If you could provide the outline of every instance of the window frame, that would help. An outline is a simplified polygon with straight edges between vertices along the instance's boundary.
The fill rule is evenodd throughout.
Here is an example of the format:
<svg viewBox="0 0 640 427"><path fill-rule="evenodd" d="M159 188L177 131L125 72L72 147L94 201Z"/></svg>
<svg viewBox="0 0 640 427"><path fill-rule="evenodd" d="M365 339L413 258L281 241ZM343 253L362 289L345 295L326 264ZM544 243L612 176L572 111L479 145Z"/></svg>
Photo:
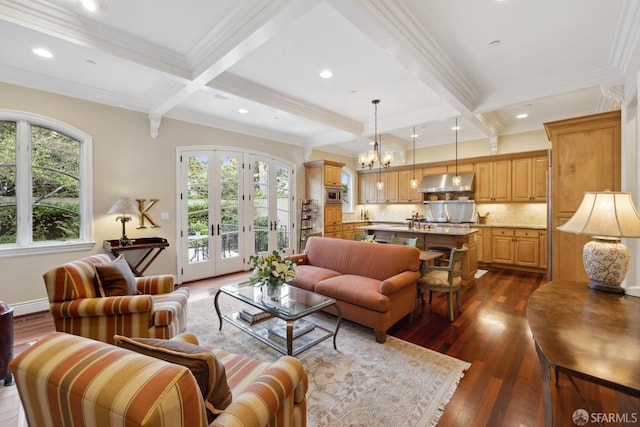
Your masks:
<svg viewBox="0 0 640 427"><path fill-rule="evenodd" d="M0 109L0 121L16 122L16 207L19 215L17 227L16 243L0 244L0 258L24 255L34 255L84 250L91 250L95 243L94 239L93 216L93 138L88 134L63 122L44 116L28 112L14 110ZM80 181L80 223L79 238L65 241L55 241L35 242L31 241L32 213L31 205L32 183L31 176L32 172L31 157L31 125L43 127L65 135L79 141ZM28 212L28 217L23 220L24 212Z"/></svg>
<svg viewBox="0 0 640 427"><path fill-rule="evenodd" d="M351 210L345 210L345 205L343 202L342 209L342 213L351 213L355 212L355 205L354 184L355 180L354 178L355 174L349 167L343 166L341 173L341 182L342 180L342 174L345 174L348 178L349 189L348 193L348 204Z"/></svg>

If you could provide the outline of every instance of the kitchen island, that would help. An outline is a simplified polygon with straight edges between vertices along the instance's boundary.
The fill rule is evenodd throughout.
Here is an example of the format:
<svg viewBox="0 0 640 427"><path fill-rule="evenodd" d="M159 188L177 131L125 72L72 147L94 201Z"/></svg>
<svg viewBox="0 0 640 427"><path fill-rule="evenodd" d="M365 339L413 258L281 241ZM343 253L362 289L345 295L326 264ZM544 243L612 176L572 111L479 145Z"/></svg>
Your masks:
<svg viewBox="0 0 640 427"><path fill-rule="evenodd" d="M458 248L465 244L468 248L464 260L462 278L464 282L468 283L474 279L477 268L477 235L478 229L463 227L415 227L409 228L409 225L391 224L374 224L357 227L361 230L364 230L366 234L375 234L375 241L382 243L389 243L393 237L410 238L417 238L417 247L422 250L427 250L432 247L451 248L455 247Z"/></svg>

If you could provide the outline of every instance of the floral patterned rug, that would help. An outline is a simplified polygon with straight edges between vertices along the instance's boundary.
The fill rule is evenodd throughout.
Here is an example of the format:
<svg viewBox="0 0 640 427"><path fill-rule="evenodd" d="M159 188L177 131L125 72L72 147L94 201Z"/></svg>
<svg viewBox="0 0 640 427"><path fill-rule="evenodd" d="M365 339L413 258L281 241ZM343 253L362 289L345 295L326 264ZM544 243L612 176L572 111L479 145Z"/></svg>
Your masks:
<svg viewBox="0 0 640 427"><path fill-rule="evenodd" d="M334 350L332 340L328 339L297 355L305 367L309 378L307 425L317 427L366 426L435 426L466 370L470 367L469 363L429 350L390 336L384 344L376 343L372 330L344 320L337 337L338 350ZM195 334L201 342L234 353L247 355L260 360L275 360L280 357L279 353L230 324L225 322L220 332L212 296L190 301L189 306L187 331ZM218 300L223 313L236 310L244 304L224 294ZM323 313L312 316L313 322L334 328L335 317Z"/></svg>

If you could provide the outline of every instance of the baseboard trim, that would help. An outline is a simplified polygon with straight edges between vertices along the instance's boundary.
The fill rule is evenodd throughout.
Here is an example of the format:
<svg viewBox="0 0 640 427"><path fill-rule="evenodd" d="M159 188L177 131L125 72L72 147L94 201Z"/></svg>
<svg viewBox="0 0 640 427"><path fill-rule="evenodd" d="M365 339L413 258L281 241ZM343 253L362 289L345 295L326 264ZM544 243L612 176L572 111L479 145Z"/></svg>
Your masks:
<svg viewBox="0 0 640 427"><path fill-rule="evenodd" d="M47 298L43 298L43 299L21 302L14 304L9 304L14 310L14 316L25 315L49 310L50 306L49 302Z"/></svg>

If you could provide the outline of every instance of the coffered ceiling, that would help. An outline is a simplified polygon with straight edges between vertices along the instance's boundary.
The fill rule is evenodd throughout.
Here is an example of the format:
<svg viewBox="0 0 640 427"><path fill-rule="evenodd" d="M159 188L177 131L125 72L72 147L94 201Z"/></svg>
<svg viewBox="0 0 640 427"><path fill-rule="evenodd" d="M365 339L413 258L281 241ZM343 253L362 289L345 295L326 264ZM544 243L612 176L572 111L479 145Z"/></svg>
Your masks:
<svg viewBox="0 0 640 427"><path fill-rule="evenodd" d="M544 122L615 109L624 93L623 76L639 51L640 7L632 0L149 0L99 0L97 10L89 13L78 0L0 0L0 81L148 113L151 133L162 132L162 119L168 117L350 156L366 150L374 129L373 99L378 99L378 132L383 134L383 144L402 152L410 146L413 125L418 130L417 147L451 144L454 117L460 118L459 140L483 139L477 143L495 144L498 135L541 129ZM37 47L48 49L54 57L45 59L31 53ZM333 77L326 79L319 76L322 70L332 70Z"/></svg>

